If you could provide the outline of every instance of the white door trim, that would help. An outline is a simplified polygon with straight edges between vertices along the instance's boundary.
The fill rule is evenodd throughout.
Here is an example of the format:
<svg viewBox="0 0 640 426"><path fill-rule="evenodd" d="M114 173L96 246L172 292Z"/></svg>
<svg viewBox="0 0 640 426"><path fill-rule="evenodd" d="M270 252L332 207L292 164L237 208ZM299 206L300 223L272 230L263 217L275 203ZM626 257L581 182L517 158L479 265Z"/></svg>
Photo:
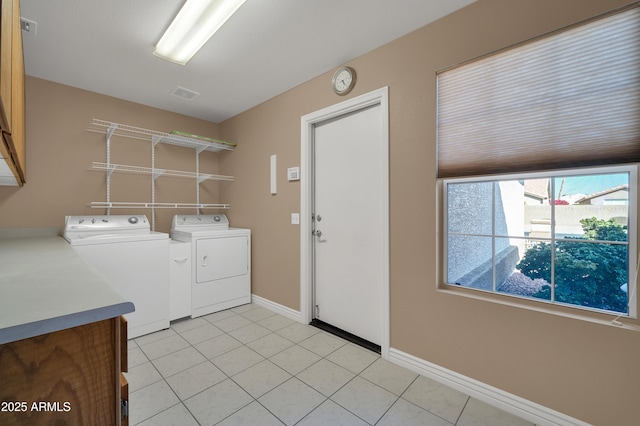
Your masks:
<svg viewBox="0 0 640 426"><path fill-rule="evenodd" d="M312 144L314 132L314 126L318 123L366 108L375 105L380 105L382 120L381 126L382 160L380 166L385 177L382 188L384 204L383 209L383 244L384 248L383 283L383 312L382 316L383 322L381 353L383 358L388 359L390 342L389 297L389 124L388 87L382 88L306 115L301 118L301 172L300 176L301 190L301 198L300 245L301 249L300 266L301 273L300 294L300 311L302 320L308 324L313 318L312 313L313 296L312 283L313 240L311 219L312 209Z"/></svg>

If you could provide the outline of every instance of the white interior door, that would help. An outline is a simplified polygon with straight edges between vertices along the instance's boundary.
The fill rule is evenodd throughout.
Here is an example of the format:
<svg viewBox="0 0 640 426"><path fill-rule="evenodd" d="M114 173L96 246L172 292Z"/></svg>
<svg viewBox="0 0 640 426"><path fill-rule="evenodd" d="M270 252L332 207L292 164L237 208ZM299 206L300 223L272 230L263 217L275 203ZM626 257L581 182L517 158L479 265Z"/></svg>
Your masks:
<svg viewBox="0 0 640 426"><path fill-rule="evenodd" d="M387 190L388 168L386 150L387 137L383 134L386 126L381 105L376 104L315 124L313 132L313 194L314 232L313 243L314 265L314 318L344 330L378 345L382 345L384 312L383 293L387 278L386 222Z"/></svg>

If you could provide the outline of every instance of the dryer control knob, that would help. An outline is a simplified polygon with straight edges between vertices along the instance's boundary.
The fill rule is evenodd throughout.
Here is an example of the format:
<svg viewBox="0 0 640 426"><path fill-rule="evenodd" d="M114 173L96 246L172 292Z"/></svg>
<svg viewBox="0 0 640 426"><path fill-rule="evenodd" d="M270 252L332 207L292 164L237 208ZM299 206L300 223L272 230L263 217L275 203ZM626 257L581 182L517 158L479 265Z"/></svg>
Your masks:
<svg viewBox="0 0 640 426"><path fill-rule="evenodd" d="M136 224L138 222L138 218L136 217L130 217L128 220L128 222L132 224Z"/></svg>

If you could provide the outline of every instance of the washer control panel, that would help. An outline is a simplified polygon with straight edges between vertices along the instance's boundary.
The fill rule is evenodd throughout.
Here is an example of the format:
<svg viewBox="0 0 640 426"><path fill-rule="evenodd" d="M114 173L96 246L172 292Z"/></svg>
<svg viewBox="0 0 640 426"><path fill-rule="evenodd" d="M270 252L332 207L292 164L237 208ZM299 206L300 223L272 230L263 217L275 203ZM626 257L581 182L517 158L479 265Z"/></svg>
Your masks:
<svg viewBox="0 0 640 426"><path fill-rule="evenodd" d="M173 219L172 230L193 230L216 229L229 229L229 221L225 214L212 214L210 215L175 215Z"/></svg>
<svg viewBox="0 0 640 426"><path fill-rule="evenodd" d="M94 235L117 233L150 233L150 225L145 215L97 215L95 216L65 216L64 235L74 234L83 235L87 234Z"/></svg>

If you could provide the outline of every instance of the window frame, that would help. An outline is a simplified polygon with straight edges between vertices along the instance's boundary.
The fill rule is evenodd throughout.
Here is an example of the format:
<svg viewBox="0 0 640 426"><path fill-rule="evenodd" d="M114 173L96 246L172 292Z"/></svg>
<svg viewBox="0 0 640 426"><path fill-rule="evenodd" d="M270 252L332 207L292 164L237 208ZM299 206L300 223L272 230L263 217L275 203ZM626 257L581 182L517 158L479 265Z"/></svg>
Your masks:
<svg viewBox="0 0 640 426"><path fill-rule="evenodd" d="M553 309L568 308L574 313L581 311L605 314L611 316L637 319L638 298L637 293L637 267L640 262L637 244L638 235L637 222L638 200L638 163L629 163L622 165L568 169L559 169L536 172L529 172L454 178L438 179L442 203L439 211L442 216L441 224L442 228L441 248L442 261L438 263L442 266L438 288L439 290L450 291L455 290L458 294L473 296L483 295L488 296L493 300L507 303L514 302L525 302L527 306L547 306ZM614 173L629 173L628 226L627 230L628 264L628 284L627 288L628 302L628 312L624 313L577 305L496 291L496 282L492 282L492 290L479 289L448 282L448 242L449 238L448 201L448 184L491 182L496 182L513 180L550 178L578 176ZM491 236L493 245L494 238L504 238L504 235L498 235L493 227ZM492 250L491 261L495 269L496 252ZM495 217L495 203L492 201L492 223ZM549 203L552 212L557 208L550 198ZM552 229L555 222L555 215L551 213ZM551 194L555 193L552 188ZM549 240L556 238L552 236Z"/></svg>

